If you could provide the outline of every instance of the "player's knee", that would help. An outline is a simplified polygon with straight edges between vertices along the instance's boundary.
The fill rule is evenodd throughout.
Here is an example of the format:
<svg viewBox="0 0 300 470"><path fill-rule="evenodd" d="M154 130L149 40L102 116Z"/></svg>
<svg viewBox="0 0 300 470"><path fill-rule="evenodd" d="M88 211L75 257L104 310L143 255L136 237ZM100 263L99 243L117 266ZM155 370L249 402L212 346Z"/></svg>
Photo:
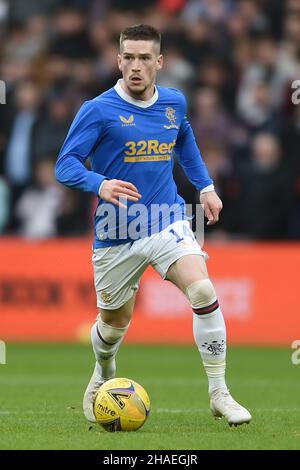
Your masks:
<svg viewBox="0 0 300 470"><path fill-rule="evenodd" d="M97 319L101 319L104 323L112 327L117 328L125 328L129 326L131 320L132 314L133 313L123 309L109 310L111 311L99 309L99 313Z"/></svg>
<svg viewBox="0 0 300 470"><path fill-rule="evenodd" d="M123 337L129 327L130 321L125 323L126 322L119 322L116 327L116 323L112 324L106 321L103 321L101 317L99 315L98 320L98 328L101 333L102 336L107 343L112 344L113 344Z"/></svg>
<svg viewBox="0 0 300 470"><path fill-rule="evenodd" d="M217 299L215 290L213 285L210 279L203 279L194 282L187 287L186 292L188 298L193 308L204 308L209 306L215 303Z"/></svg>

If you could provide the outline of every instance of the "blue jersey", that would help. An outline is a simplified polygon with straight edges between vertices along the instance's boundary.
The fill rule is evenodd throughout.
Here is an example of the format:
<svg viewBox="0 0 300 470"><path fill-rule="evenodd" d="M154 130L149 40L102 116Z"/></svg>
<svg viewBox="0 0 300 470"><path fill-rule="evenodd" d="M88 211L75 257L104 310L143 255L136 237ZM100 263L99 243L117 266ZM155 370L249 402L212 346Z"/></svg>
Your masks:
<svg viewBox="0 0 300 470"><path fill-rule="evenodd" d="M178 193L173 177L173 161L175 153L190 182L199 190L213 184L196 143L194 135L186 116L186 100L179 90L156 86L154 96L148 101L135 100L124 92L119 80L116 86L90 101L85 102L74 119L59 155L56 165L56 179L68 187L93 192L98 195L100 186L105 179L117 179L130 182L135 185L142 196L138 204L150 210L152 206L166 205L176 207L176 219L185 217L185 202ZM135 209L136 203L128 201L128 214L126 218L120 213L126 210L104 202L100 197L95 215L95 248L128 242L133 239L121 224L127 226L140 214ZM102 210L104 206L112 206L115 212L114 230L105 232L105 225L111 228L112 214ZM85 161L90 157L91 171L85 167ZM157 227L158 231L165 227L161 224ZM142 236L150 235L141 231Z"/></svg>

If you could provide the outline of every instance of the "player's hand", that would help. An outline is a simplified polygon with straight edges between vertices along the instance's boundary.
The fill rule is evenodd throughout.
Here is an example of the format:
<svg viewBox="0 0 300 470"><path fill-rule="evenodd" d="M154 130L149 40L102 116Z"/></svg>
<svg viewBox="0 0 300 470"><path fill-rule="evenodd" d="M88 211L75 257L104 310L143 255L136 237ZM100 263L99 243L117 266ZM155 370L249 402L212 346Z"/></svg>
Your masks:
<svg viewBox="0 0 300 470"><path fill-rule="evenodd" d="M219 214L222 209L223 205L221 199L220 199L215 191L210 191L208 192L202 193L200 196L200 202L204 210L206 216L208 220L207 225L212 225L219 221Z"/></svg>
<svg viewBox="0 0 300 470"><path fill-rule="evenodd" d="M136 202L142 197L138 190L132 183L115 179L110 180L106 180L103 182L99 196L104 200L108 202L111 202L120 207L127 208L127 205L119 200L120 198L124 200L125 199Z"/></svg>

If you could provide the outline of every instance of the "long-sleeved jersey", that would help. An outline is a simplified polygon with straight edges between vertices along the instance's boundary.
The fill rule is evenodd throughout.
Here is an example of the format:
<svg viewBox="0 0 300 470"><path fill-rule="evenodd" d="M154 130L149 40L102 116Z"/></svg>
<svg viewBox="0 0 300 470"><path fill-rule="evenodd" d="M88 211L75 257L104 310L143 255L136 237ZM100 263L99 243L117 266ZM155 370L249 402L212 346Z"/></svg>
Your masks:
<svg viewBox="0 0 300 470"><path fill-rule="evenodd" d="M140 237L147 236L164 228L165 223L170 223L175 219L165 222L165 212L159 208L173 207L172 217L185 219L185 202L178 192L173 177L173 161L175 153L190 182L199 190L213 184L196 143L192 129L186 117L186 102L182 93L175 89L156 86L154 96L148 101L136 100L125 93L119 81L116 86L90 101L86 101L80 109L71 126L58 158L55 171L57 180L68 187L93 192L98 196L100 187L105 179L117 179L130 182L135 185L142 196L138 203L127 201L128 210L120 208L99 198L98 205L95 215L95 248L127 242L138 238L132 234L138 232ZM159 213L159 223L151 221L150 210L152 215ZM85 161L90 157L91 171L85 167ZM145 224L145 214L149 219Z"/></svg>

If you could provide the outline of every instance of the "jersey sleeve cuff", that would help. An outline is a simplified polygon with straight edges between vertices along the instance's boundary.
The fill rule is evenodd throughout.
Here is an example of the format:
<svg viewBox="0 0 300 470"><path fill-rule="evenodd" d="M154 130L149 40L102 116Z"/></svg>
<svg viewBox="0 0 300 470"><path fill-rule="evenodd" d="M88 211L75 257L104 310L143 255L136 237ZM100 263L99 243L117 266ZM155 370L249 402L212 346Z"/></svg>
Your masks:
<svg viewBox="0 0 300 470"><path fill-rule="evenodd" d="M103 183L108 179L107 178L103 179L103 180L100 184L98 191L98 196L101 197L100 194L102 189Z"/></svg>
<svg viewBox="0 0 300 470"><path fill-rule="evenodd" d="M214 191L215 189L213 184L211 184L205 187L200 190L200 194L202 194L208 192Z"/></svg>
<svg viewBox="0 0 300 470"><path fill-rule="evenodd" d="M99 196L100 188L102 184L106 178L102 175L99 174L92 171L89 171L87 177L87 183L90 189L90 191L94 192L97 196L98 194Z"/></svg>

